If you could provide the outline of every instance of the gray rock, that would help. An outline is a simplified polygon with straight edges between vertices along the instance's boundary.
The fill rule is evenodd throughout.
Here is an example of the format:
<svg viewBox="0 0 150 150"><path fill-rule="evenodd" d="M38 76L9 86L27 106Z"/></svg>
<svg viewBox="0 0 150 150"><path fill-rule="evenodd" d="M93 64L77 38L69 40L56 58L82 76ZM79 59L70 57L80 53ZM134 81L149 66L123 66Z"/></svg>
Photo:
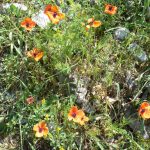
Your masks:
<svg viewBox="0 0 150 150"><path fill-rule="evenodd" d="M133 93L133 92L137 87L137 83L134 77L129 70L128 72L127 70L126 77L126 84L128 89Z"/></svg>
<svg viewBox="0 0 150 150"><path fill-rule="evenodd" d="M148 58L145 52L146 51L142 51L144 50L135 42L133 43L131 43L128 48L128 51L131 52L132 55L139 60L139 61L144 62L148 60Z"/></svg>
<svg viewBox="0 0 150 150"><path fill-rule="evenodd" d="M90 0L90 4L93 5L96 3L95 0Z"/></svg>
<svg viewBox="0 0 150 150"><path fill-rule="evenodd" d="M92 104L89 103L83 103L83 107L82 107L85 112L88 113L94 113L96 111L94 107L90 105Z"/></svg>
<svg viewBox="0 0 150 150"><path fill-rule="evenodd" d="M133 0L128 0L126 4L128 8L133 7L135 3Z"/></svg>
<svg viewBox="0 0 150 150"><path fill-rule="evenodd" d="M48 25L50 22L50 21L47 15L43 13L45 12L42 10L41 10L37 13L32 15L32 19L35 23L36 22L37 25L43 29L48 27Z"/></svg>
<svg viewBox="0 0 150 150"><path fill-rule="evenodd" d="M114 38L117 40L121 41L125 40L125 39L128 35L129 34L129 30L128 29L123 27L119 27L114 33Z"/></svg>
<svg viewBox="0 0 150 150"><path fill-rule="evenodd" d="M83 87L82 89L82 87L78 87L77 90L76 94L77 96L77 103L81 104L82 103L86 101L87 88Z"/></svg>
<svg viewBox="0 0 150 150"><path fill-rule="evenodd" d="M56 124L55 126L54 121L53 123L52 121L48 123L48 128L51 130L55 130Z"/></svg>
<svg viewBox="0 0 150 150"><path fill-rule="evenodd" d="M24 119L22 119L21 122L22 125L25 125L26 124L28 120Z"/></svg>
<svg viewBox="0 0 150 150"><path fill-rule="evenodd" d="M146 140L150 139L150 122L148 120L145 122L144 129L143 133L144 131L143 135L143 138Z"/></svg>
<svg viewBox="0 0 150 150"><path fill-rule="evenodd" d="M144 139L146 140L150 138L150 137L146 131L143 136Z"/></svg>
<svg viewBox="0 0 150 150"><path fill-rule="evenodd" d="M75 86L72 86L71 90L75 92L75 94L77 97L77 101L75 101L79 104L82 104L88 102L87 98L86 97L87 93L87 89L90 79L86 77L82 77L77 75L78 74L71 74L69 78L73 81L72 84L73 85Z"/></svg>

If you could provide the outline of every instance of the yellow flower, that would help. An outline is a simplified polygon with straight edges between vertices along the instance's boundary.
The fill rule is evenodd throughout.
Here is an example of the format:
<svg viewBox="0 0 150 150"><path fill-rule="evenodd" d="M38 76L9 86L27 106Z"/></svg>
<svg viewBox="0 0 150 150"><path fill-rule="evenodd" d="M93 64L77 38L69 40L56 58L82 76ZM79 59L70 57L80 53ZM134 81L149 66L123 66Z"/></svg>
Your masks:
<svg viewBox="0 0 150 150"><path fill-rule="evenodd" d="M48 5L47 5L44 12L49 18L52 22L54 24L58 24L59 22L60 21L64 19L65 18L65 14L60 12L59 9L59 7L58 6L54 6L50 4Z"/></svg>
<svg viewBox="0 0 150 150"><path fill-rule="evenodd" d="M60 147L59 150L66 150L62 147Z"/></svg>
<svg viewBox="0 0 150 150"><path fill-rule="evenodd" d="M43 57L44 53L44 52L36 48L34 48L34 49L29 51L26 53L28 57L30 57L34 59L36 61L38 61Z"/></svg>
<svg viewBox="0 0 150 150"><path fill-rule="evenodd" d="M150 103L147 102L143 102L140 106L140 107L138 111L139 115L140 116L144 119L147 120L145 119L150 119Z"/></svg>
<svg viewBox="0 0 150 150"><path fill-rule="evenodd" d="M50 115L46 114L44 119L46 120L50 120L49 116Z"/></svg>
<svg viewBox="0 0 150 150"><path fill-rule="evenodd" d="M46 102L47 101L43 98L41 101L41 102L43 106Z"/></svg>
<svg viewBox="0 0 150 150"><path fill-rule="evenodd" d="M57 127L56 130L58 132L62 129L59 127Z"/></svg>
<svg viewBox="0 0 150 150"><path fill-rule="evenodd" d="M82 26L86 26L86 30L88 31L91 27L96 28L102 25L101 21L98 21L93 18L89 18L87 21L87 24L83 23L81 23Z"/></svg>
<svg viewBox="0 0 150 150"><path fill-rule="evenodd" d="M41 138L39 137L44 137L42 136L46 137L49 131L49 130L46 123L44 122L46 121L40 121L40 122L35 125L34 124L33 131L35 131L35 136Z"/></svg>
<svg viewBox="0 0 150 150"><path fill-rule="evenodd" d="M68 114L68 120L71 121L72 120L77 123L81 125L85 125L86 124L84 123L89 121L89 118L85 116L85 112L84 114L83 110L78 110L77 106L73 106L70 110Z"/></svg>

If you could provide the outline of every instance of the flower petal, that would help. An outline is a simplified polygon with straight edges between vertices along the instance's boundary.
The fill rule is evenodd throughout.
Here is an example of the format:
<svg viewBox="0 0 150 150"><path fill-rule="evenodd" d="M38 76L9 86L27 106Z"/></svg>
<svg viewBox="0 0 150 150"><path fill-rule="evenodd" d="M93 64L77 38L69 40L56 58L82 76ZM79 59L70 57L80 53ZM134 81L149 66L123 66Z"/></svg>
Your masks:
<svg viewBox="0 0 150 150"><path fill-rule="evenodd" d="M92 27L96 28L100 26L101 26L102 23L99 21L94 21L92 25Z"/></svg>

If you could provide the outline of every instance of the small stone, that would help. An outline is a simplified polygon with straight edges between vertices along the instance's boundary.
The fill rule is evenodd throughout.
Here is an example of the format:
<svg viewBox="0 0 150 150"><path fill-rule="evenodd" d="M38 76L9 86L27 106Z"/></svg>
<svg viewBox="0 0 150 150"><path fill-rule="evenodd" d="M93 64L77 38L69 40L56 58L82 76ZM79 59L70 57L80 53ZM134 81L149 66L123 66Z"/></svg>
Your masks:
<svg viewBox="0 0 150 150"><path fill-rule="evenodd" d="M47 15L41 10L37 13L32 15L32 19L35 23L36 22L37 25L43 29L47 27L50 22L50 21Z"/></svg>
<svg viewBox="0 0 150 150"><path fill-rule="evenodd" d="M139 60L139 61L144 62L148 60L148 58L145 52L146 51L143 51L141 47L136 43L134 42L135 43L131 43L128 48L128 51L132 53L133 56Z"/></svg>
<svg viewBox="0 0 150 150"><path fill-rule="evenodd" d="M26 119L22 119L21 121L21 125L25 125L27 122L27 120Z"/></svg>
<svg viewBox="0 0 150 150"><path fill-rule="evenodd" d="M118 99L110 98L108 95L106 98L106 101L110 103L110 104L114 104L117 100Z"/></svg>
<svg viewBox="0 0 150 150"><path fill-rule="evenodd" d="M93 5L96 3L95 0L90 0L90 4Z"/></svg>
<svg viewBox="0 0 150 150"><path fill-rule="evenodd" d="M89 103L83 103L83 110L87 113L94 113L95 111L94 107L90 105L92 104Z"/></svg>
<svg viewBox="0 0 150 150"><path fill-rule="evenodd" d="M144 139L146 140L150 138L150 137L146 131L143 136Z"/></svg>
<svg viewBox="0 0 150 150"><path fill-rule="evenodd" d="M104 117L101 116L99 116L94 119L97 121L98 121L102 119Z"/></svg>
<svg viewBox="0 0 150 150"><path fill-rule="evenodd" d="M128 89L132 91L137 87L137 83L136 82L130 71L127 71L126 78L126 82Z"/></svg>
<svg viewBox="0 0 150 150"><path fill-rule="evenodd" d="M127 8L128 6L129 8L134 6L135 4L135 2L131 0L128 0L126 4L127 4Z"/></svg>
<svg viewBox="0 0 150 150"><path fill-rule="evenodd" d="M54 130L55 128L55 124L53 122L49 122L48 125L48 126L50 130Z"/></svg>
<svg viewBox="0 0 150 150"><path fill-rule="evenodd" d="M117 40L121 41L125 40L125 39L128 35L129 34L129 30L126 28L120 27L115 31L114 36L114 38Z"/></svg>
<svg viewBox="0 0 150 150"><path fill-rule="evenodd" d="M78 104L85 102L86 101L86 97L85 99L87 93L87 89L83 87L84 88L81 87L79 88L78 88L76 93L77 97L77 103L80 103Z"/></svg>

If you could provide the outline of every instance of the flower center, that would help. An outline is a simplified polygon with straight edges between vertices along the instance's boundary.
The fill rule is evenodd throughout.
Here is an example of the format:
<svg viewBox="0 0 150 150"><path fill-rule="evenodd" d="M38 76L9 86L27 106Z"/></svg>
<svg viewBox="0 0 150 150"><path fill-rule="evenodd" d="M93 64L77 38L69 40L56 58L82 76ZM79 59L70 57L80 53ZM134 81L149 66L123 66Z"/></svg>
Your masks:
<svg viewBox="0 0 150 150"><path fill-rule="evenodd" d="M53 12L53 16L55 19L57 15L56 11L54 14Z"/></svg>
<svg viewBox="0 0 150 150"><path fill-rule="evenodd" d="M82 117L81 120L82 122L84 119L84 117Z"/></svg>
<svg viewBox="0 0 150 150"><path fill-rule="evenodd" d="M89 23L90 27L92 25L94 21L93 21Z"/></svg>
<svg viewBox="0 0 150 150"><path fill-rule="evenodd" d="M39 132L41 133L43 130L43 128L39 127Z"/></svg>
<svg viewBox="0 0 150 150"><path fill-rule="evenodd" d="M76 113L72 113L72 117L75 118L76 117Z"/></svg>
<svg viewBox="0 0 150 150"><path fill-rule="evenodd" d="M50 8L46 11L51 12L51 8Z"/></svg>
<svg viewBox="0 0 150 150"><path fill-rule="evenodd" d="M113 7L111 6L109 6L109 11L112 11L113 9Z"/></svg>
<svg viewBox="0 0 150 150"><path fill-rule="evenodd" d="M37 55L37 53L33 53L33 57L36 57Z"/></svg>
<svg viewBox="0 0 150 150"><path fill-rule="evenodd" d="M142 109L141 112L142 115L145 111L145 109Z"/></svg>
<svg viewBox="0 0 150 150"><path fill-rule="evenodd" d="M28 23L26 23L26 27L29 27L31 25Z"/></svg>

